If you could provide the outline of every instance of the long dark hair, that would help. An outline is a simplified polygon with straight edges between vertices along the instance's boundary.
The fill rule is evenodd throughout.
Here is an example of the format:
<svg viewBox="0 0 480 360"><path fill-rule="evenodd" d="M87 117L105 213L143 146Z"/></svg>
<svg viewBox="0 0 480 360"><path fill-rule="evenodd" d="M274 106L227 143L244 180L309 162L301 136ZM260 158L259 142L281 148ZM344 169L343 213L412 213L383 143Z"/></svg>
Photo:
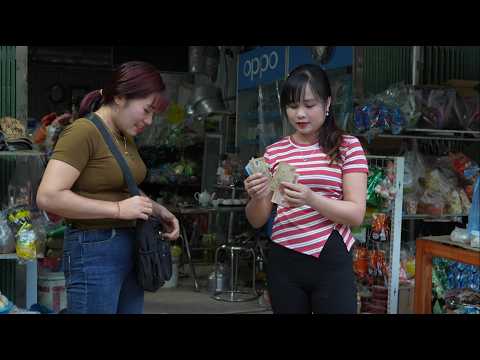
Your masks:
<svg viewBox="0 0 480 360"><path fill-rule="evenodd" d="M319 65L311 64L305 64L297 67L290 73L284 84L281 92L280 101L282 111L284 116L287 117L286 110L289 104L300 103L305 90L306 85L309 84L313 94L326 103L329 97L331 98L331 88L329 80L326 73ZM330 110L320 130L318 139L319 144L330 159L331 163L338 162L339 156L339 148L342 142L342 138L345 133L342 129L338 128L336 124L332 109L332 104L330 104Z"/></svg>
<svg viewBox="0 0 480 360"><path fill-rule="evenodd" d="M79 116L82 117L91 112L96 111L102 104L111 104L114 100L114 96L124 96L127 100L134 99L142 99L154 93L159 93L152 104L156 112L162 112L168 107L168 101L165 95L165 85L159 71L152 65L145 62L133 61L122 64L114 71L110 81L106 84L102 90L95 90L85 95L80 104L79 109Z"/></svg>

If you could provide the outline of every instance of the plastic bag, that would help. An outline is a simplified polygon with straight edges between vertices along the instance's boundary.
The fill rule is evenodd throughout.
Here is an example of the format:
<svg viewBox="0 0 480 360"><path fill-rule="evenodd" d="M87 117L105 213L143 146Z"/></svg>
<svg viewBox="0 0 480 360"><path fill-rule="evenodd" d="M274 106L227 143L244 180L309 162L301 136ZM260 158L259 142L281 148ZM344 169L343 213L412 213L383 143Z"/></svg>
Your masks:
<svg viewBox="0 0 480 360"><path fill-rule="evenodd" d="M456 242L464 244L469 244L470 242L470 237L467 230L462 228L456 227L455 228L452 232L451 231L450 238L453 242Z"/></svg>
<svg viewBox="0 0 480 360"><path fill-rule="evenodd" d="M14 253L15 251L15 240L14 235L11 230L8 224L7 220L3 219L0 216L0 254L10 253Z"/></svg>
<svg viewBox="0 0 480 360"><path fill-rule="evenodd" d="M441 170L437 168L433 169L434 170L427 171L425 179L425 190L432 192L437 192L441 194L446 195L447 192L451 192L455 190L455 185L448 181L447 177L443 174Z"/></svg>
<svg viewBox="0 0 480 360"><path fill-rule="evenodd" d="M462 215L463 213L462 203L461 198L458 191L457 190L453 190L453 191L446 193L445 200L446 206L445 210L446 214L453 215Z"/></svg>
<svg viewBox="0 0 480 360"><path fill-rule="evenodd" d="M37 235L32 225L31 216L30 211L22 207L17 207L7 210L7 220L15 236L16 242L16 252L20 262L28 261L36 259L37 253L36 245Z"/></svg>
<svg viewBox="0 0 480 360"><path fill-rule="evenodd" d="M372 216L372 229L371 236L373 240L378 241L385 241L389 239L390 235L389 217L384 213L374 213Z"/></svg>
<svg viewBox="0 0 480 360"><path fill-rule="evenodd" d="M384 173L385 175L378 185L375 187L375 191L382 200L384 209L391 209L396 194L395 181L395 170L394 165L392 161L388 161L387 166Z"/></svg>
<svg viewBox="0 0 480 360"><path fill-rule="evenodd" d="M426 86L426 87L417 88L416 93L416 99L422 115L421 116L418 126L423 128L444 129L451 128L455 129L461 127L453 110L456 99L456 92L453 88L431 87Z"/></svg>
<svg viewBox="0 0 480 360"><path fill-rule="evenodd" d="M404 180L404 194L412 193L416 194L421 191L421 187L419 179L424 178L426 173L426 169L424 163L423 157L419 151L417 143L416 142L412 150L406 152L404 156L405 157Z"/></svg>
<svg viewBox="0 0 480 360"><path fill-rule="evenodd" d="M480 177L478 177L475 183L473 196L472 201L472 205L471 205L468 217L468 224L467 228L468 232L472 237L476 237L478 238L480 230L480 180L479 182ZM476 239L475 242L476 245Z"/></svg>
<svg viewBox="0 0 480 360"><path fill-rule="evenodd" d="M379 168L372 168L368 177L367 184L367 195L366 199L368 205L378 208L382 202L381 198L375 190L375 189L380 183L384 177L383 169Z"/></svg>
<svg viewBox="0 0 480 360"><path fill-rule="evenodd" d="M425 214L435 216L443 216L444 212L445 202L443 198L439 193L430 191L425 191L423 195L420 197L419 202L417 208L417 212L421 214Z"/></svg>
<svg viewBox="0 0 480 360"><path fill-rule="evenodd" d="M462 128L466 130L475 131L480 131L480 95L465 97L457 96L456 101L454 107L455 113L457 117Z"/></svg>
<svg viewBox="0 0 480 360"><path fill-rule="evenodd" d="M403 196L405 212L409 215L415 215L417 212L418 202L418 198L417 194L409 193Z"/></svg>

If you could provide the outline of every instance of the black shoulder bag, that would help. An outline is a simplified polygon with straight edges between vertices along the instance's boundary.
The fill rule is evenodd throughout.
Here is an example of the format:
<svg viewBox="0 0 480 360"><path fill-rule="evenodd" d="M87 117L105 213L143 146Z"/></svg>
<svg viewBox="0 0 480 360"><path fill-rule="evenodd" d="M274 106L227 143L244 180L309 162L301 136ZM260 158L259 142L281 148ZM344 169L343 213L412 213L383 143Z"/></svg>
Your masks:
<svg viewBox="0 0 480 360"><path fill-rule="evenodd" d="M138 283L144 290L154 292L160 288L167 281L171 278L172 272L172 262L169 242L163 239L161 222L157 218L150 216L148 220L136 219L136 244L135 263L137 279ZM128 165L125 159L114 143L108 131L100 118L92 112L86 117L96 125L113 155L121 168L130 193L134 196L141 194Z"/></svg>

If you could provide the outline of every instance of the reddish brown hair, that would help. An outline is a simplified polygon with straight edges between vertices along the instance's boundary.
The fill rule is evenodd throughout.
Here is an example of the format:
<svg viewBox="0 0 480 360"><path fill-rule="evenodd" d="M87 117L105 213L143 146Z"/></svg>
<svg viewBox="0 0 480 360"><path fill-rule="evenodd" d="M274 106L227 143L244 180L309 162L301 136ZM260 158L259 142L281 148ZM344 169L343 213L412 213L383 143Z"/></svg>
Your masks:
<svg viewBox="0 0 480 360"><path fill-rule="evenodd" d="M145 98L155 93L159 94L154 100L152 105L156 112L162 112L168 107L168 101L165 95L165 85L159 71L152 65L145 62L133 61L122 64L115 70L111 79L104 87L102 91L95 90L85 95L80 104L79 111L79 116L84 116L89 113L95 111L103 104L111 104L114 100L114 96L123 96L128 100Z"/></svg>

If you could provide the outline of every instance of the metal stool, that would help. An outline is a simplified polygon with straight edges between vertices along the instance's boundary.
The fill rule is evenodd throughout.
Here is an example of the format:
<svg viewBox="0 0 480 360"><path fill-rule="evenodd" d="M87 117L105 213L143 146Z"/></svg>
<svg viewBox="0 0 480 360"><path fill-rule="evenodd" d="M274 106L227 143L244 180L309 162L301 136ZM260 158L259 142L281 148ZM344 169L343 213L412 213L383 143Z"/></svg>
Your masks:
<svg viewBox="0 0 480 360"><path fill-rule="evenodd" d="M223 250L226 254L230 253L230 260L231 262L230 267L231 271L230 280L230 290L225 290L220 292L216 292L211 296L216 300L232 302L240 302L253 300L259 297L259 295L256 291L255 286L255 263L256 259L254 250L252 249L241 246L227 245L222 245L215 251L215 284L217 284L218 258L219 252ZM242 252L247 253L252 256L252 261L253 265L252 272L252 288L248 291L242 291L238 289L238 277L240 256Z"/></svg>

